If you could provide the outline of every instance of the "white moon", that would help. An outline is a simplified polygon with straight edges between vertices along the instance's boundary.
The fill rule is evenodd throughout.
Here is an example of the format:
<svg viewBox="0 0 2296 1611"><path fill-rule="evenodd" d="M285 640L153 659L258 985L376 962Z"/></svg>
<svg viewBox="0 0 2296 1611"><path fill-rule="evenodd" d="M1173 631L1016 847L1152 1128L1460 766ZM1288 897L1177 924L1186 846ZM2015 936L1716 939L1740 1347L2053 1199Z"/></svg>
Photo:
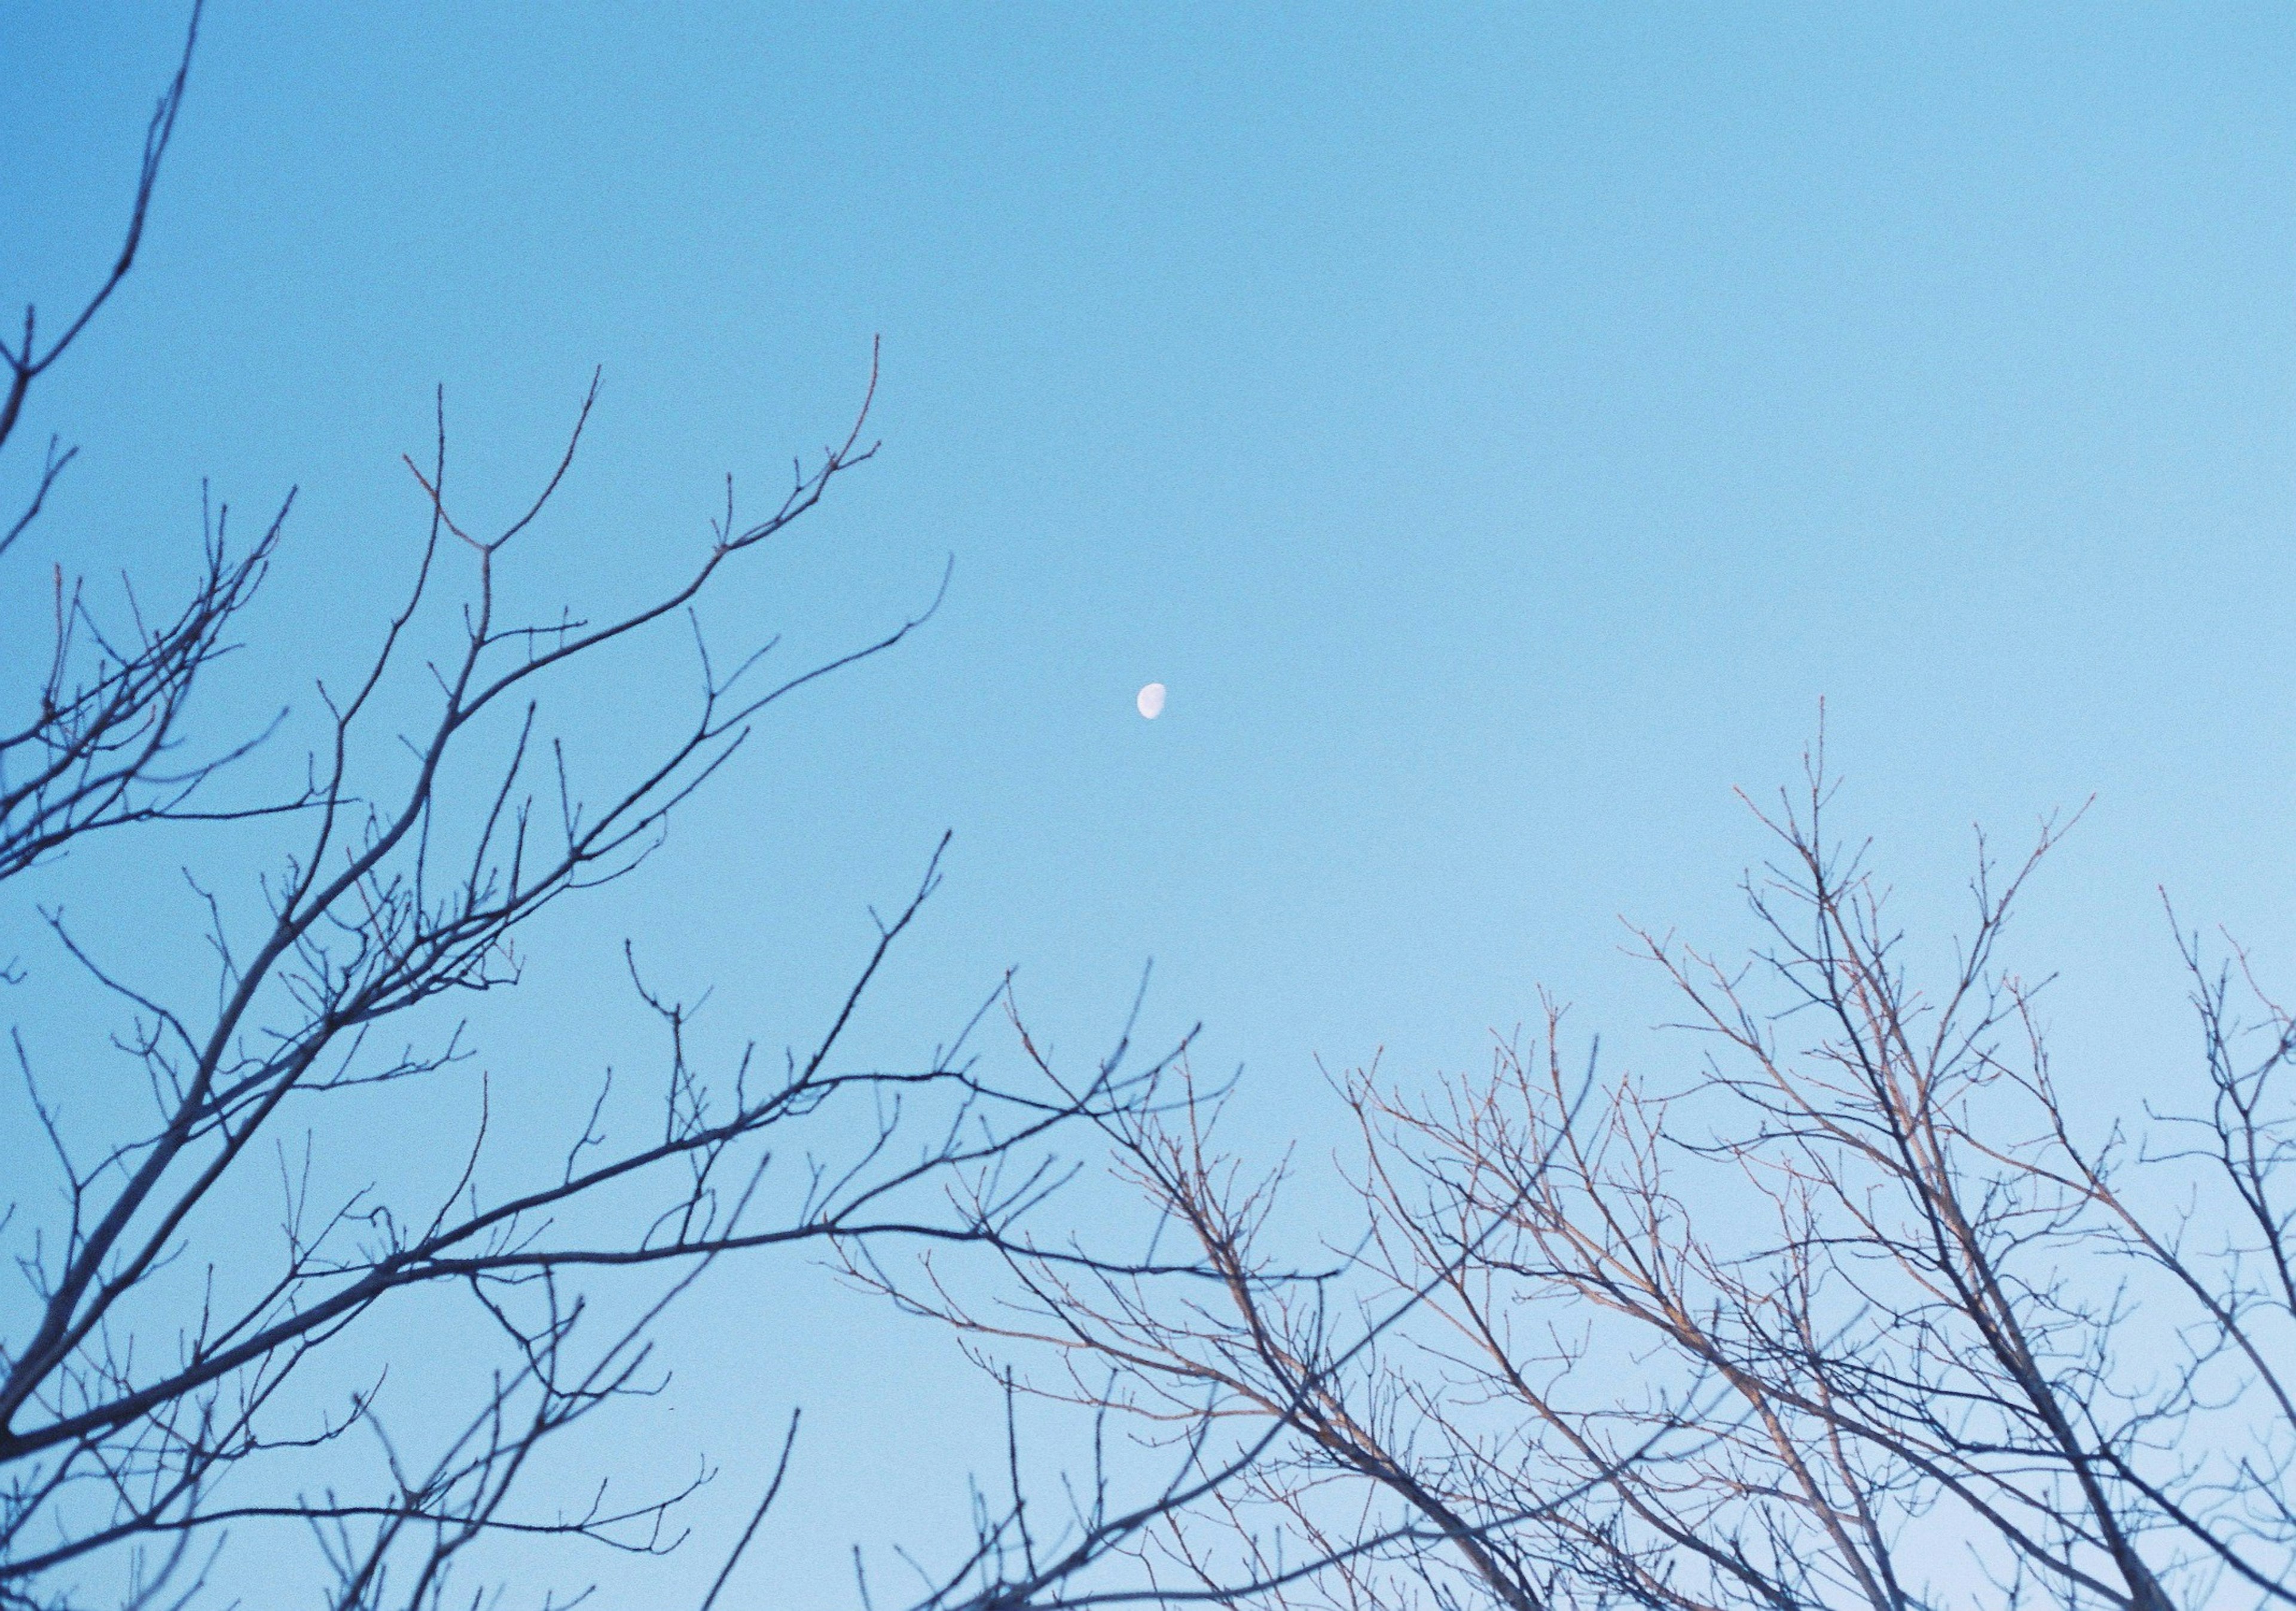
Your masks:
<svg viewBox="0 0 2296 1611"><path fill-rule="evenodd" d="M1166 706L1167 690L1163 683L1152 682L1140 690L1136 701L1138 711L1144 718L1153 720L1160 715Z"/></svg>

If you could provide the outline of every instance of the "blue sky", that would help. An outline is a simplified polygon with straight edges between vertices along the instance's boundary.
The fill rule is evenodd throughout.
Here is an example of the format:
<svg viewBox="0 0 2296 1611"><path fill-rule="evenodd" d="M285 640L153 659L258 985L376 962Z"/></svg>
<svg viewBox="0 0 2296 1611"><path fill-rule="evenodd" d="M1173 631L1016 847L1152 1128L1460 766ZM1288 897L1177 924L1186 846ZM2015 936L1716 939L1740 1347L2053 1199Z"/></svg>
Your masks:
<svg viewBox="0 0 2296 1611"><path fill-rule="evenodd" d="M144 577L181 565L202 478L249 511L301 487L258 648L226 693L250 707L292 697L406 574L422 511L397 455L426 441L432 385L444 382L470 495L518 503L603 364L597 422L531 572L539 592L613 597L699 544L727 469L765 497L793 454L841 431L882 335L881 456L718 607L719 633L786 631L791 657L832 650L900 618L955 560L947 606L915 642L816 691L686 820L660 863L563 928L491 1055L551 1058L629 1031L584 983L630 932L738 1034L801 1038L867 930L952 828L949 880L867 1033L888 1049L939 1036L1007 966L1063 1047L1096 1045L1152 956L1159 1030L1204 1021L1209 1058L1246 1067L1242 1133L1317 1135L1316 1065L1457 1067L1551 986L1631 1057L1667 1058L1648 983L1620 955L1620 914L1729 946L1746 938L1731 886L1761 843L1732 792L1790 780L1824 699L1845 810L1919 916L1951 910L1977 821L2014 843L2047 811L2097 802L2034 895L2018 961L2057 972L2062 1073L2122 1104L2167 1086L2185 1039L2159 895L2293 964L2292 503L2296 390L2296 19L2284 7L314 7L218 3L136 274L26 421L86 445L57 520ZM104 263L179 7L0 5L0 285L61 307ZM823 1297L889 1375L851 1413L889 1429L956 1378L926 1338ZM814 1522L840 1539L872 1518L832 1496L782 1539L791 1582L831 1595L842 1559L799 1562ZM568 721L594 748L684 673L666 666ZM758 1426L849 1390L793 1368L754 1407ZM857 1435L855 1470L910 1469ZM1152 678L1172 691L1153 724L1130 701ZM0 607L0 636L29 631L20 594Z"/></svg>

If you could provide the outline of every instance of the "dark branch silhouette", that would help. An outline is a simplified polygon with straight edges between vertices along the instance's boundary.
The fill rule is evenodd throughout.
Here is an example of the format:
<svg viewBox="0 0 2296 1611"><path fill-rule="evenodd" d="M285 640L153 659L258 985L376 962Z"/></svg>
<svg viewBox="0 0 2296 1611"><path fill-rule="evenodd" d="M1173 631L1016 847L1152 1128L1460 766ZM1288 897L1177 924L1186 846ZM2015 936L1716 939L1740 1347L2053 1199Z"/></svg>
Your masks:
<svg viewBox="0 0 2296 1611"><path fill-rule="evenodd" d="M983 1364L1039 1394L1086 1405L1195 1449L1219 1419L1262 1429L1247 1466L1162 1514L1129 1557L1138 1574L1046 1604L1153 1597L1293 1605L1708 1609L2056 1606L2132 1611L2296 1602L2296 1207L2288 1185L2296 1128L2287 1081L2296 1022L2257 985L2242 953L2214 968L2185 936L2206 1074L2196 1113L2160 1084L2142 1131L2075 1108L2052 1075L2032 985L1999 960L2010 910L2061 829L2004 873L1980 849L1971 928L1940 976L1918 983L1873 875L1824 832L1833 788L1816 758L1800 796L1759 815L1780 855L1746 891L1768 944L1748 964L1719 960L1654 933L1638 936L1711 1050L1698 1074L1666 1084L1628 1074L1588 1089L1565 1065L1562 1012L1550 1003L1539 1041L1501 1044L1489 1071L1417 1091L1374 1070L1334 1082L1361 1140L1345 1185L1362 1209L1360 1240L1325 1239L1342 1270L1303 1284L1274 1263L1282 1165L1258 1173L1213 1143L1198 1106L1177 1122L1119 1116L1118 1156L1143 1199L1225 1278L1216 1289L1015 1261L1018 1292L983 1304L939 1283L883 1282L971 1340ZM1353 1355L1334 1347L1335 1318L1389 1305L1386 1337Z"/></svg>
<svg viewBox="0 0 2296 1611"><path fill-rule="evenodd" d="M819 662L782 670L771 640L726 661L713 653L693 609L876 452L865 436L877 383L875 355L852 422L756 518L739 519L731 478L708 539L629 609L517 615L505 578L534 562L601 391L594 375L554 463L506 524L481 526L453 487L444 393L427 453L406 459L419 533L398 602L347 634L352 675L315 666L319 732L300 783L279 797L221 798L250 752L288 723L210 742L195 701L214 665L261 624L252 612L293 502L240 547L220 507L206 522L188 601L154 619L128 593L118 624L59 568L46 651L10 664L16 715L0 728L0 895L15 902L36 870L104 879L134 828L176 824L207 932L144 935L130 953L83 936L56 904L35 908L53 945L7 982L102 1024L146 1102L104 1101L98 1127L67 1096L94 1085L90 1068L47 1072L33 1037L13 1037L33 1135L9 1138L1 1223L24 1287L0 1334L0 1609L188 1605L234 1574L226 1540L304 1537L340 1611L484 1601L504 1570L489 1541L548 1541L547 1569L519 1580L551 1607L569 1542L652 1555L685 1538L682 1506L715 1471L637 1493L612 1471L576 1507L535 1497L574 1427L664 1388L655 1341L672 1306L718 1262L783 1250L877 1263L897 1244L1096 1268L1086 1249L1038 1245L1026 1221L1075 1172L1055 1146L1154 1101L1160 1068L1111 1062L1081 1086L985 1067L964 1031L914 1067L852 1064L845 1043L939 878L947 839L853 963L844 995L802 1049L769 1059L753 1042L720 1062L693 1050L693 1006L644 976L637 941L625 946L628 988L661 1034L650 1095L613 1075L554 1068L554 1084L597 1080L562 1124L555 1157L501 1141L493 1082L477 1071L456 1002L518 983L536 919L562 901L640 871L676 813L737 756L778 702L903 642L934 615L948 583L876 637ZM598 684L610 650L692 631L696 683L685 712L660 708L588 765L553 732L547 712ZM149 127L125 244L102 288L52 339L28 311L0 417L4 448L31 387L70 348L129 274L184 94L200 17L195 6L180 64ZM477 1114L455 1166L430 1183L389 1145L393 1124L461 1104ZM461 1406L394 1391L391 1362L445 1325ZM703 1604L718 1602L795 1466L797 1420ZM256 824L277 851L271 873L236 890L226 839ZM0 556L38 520L73 454L53 444ZM250 1193L276 1175L276 1239L249 1234ZM205 989L183 992L181 964L202 945L214 967ZM313 1160L331 1149L372 1172L347 1184Z"/></svg>

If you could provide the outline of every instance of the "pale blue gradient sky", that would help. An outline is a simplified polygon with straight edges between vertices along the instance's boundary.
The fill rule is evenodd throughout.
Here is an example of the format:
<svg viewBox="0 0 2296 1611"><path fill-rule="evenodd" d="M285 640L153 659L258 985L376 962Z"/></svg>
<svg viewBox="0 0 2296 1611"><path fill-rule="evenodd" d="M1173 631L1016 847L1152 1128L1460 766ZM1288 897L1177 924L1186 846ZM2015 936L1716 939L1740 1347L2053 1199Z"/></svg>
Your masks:
<svg viewBox="0 0 2296 1611"><path fill-rule="evenodd" d="M1316 1134L1315 1062L1456 1067L1551 986L1624 1047L1658 1014L1619 948L1619 913L1728 945L1744 937L1730 885L1761 846L1730 790L1787 780L1825 698L1846 810L1917 909L1956 891L1975 820L2020 841L2038 814L2098 796L2021 929L2029 967L2058 970L2065 1076L2103 1100L2135 1101L2184 1043L2158 887L2293 966L2296 15L2284 7L1263 7L290 6L220 2L214 9L141 266L23 427L86 444L57 519L145 574L178 563L203 475L244 507L303 488L264 620L277 634L234 673L251 701L358 636L408 563L421 510L397 456L427 439L431 386L445 381L470 486L514 502L603 364L600 413L541 558L543 584L611 589L698 543L727 468L760 490L841 425L882 334L882 456L719 609L720 630L787 629L794 654L841 647L925 598L954 553L949 603L916 642L817 691L696 809L652 873L570 922L528 994L542 1026L491 1055L555 1055L625 1031L582 981L627 931L691 985L716 978L723 1032L800 1038L882 904L954 828L949 881L868 1032L885 1048L933 1039L1008 965L1064 1046L1095 1044L1153 955L1157 1026L1205 1020L1213 1060L1247 1065L1242 1133ZM0 4L0 287L61 305L103 264L180 7ZM918 1469L898 1435L951 1378L931 1340L824 1298L849 1333L791 1348L742 1414L775 1427L791 1399L843 1403L806 1370L857 1348L900 1357L834 1492L776 1539L792 1594L837 1594L845 1539L883 1532L882 1486ZM1172 691L1152 725L1130 703L1152 677ZM931 1484L979 1458L953 1445Z"/></svg>

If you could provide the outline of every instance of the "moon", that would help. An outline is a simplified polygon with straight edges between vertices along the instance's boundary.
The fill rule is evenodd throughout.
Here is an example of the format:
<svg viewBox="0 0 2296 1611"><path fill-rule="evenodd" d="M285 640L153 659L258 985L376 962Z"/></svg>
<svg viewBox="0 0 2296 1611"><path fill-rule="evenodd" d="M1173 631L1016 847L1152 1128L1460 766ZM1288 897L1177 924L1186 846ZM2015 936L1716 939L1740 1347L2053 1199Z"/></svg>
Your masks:
<svg viewBox="0 0 2296 1611"><path fill-rule="evenodd" d="M1167 687L1160 682L1152 682L1142 688L1136 696L1136 704L1140 715L1150 721L1157 718L1164 709L1167 699Z"/></svg>

